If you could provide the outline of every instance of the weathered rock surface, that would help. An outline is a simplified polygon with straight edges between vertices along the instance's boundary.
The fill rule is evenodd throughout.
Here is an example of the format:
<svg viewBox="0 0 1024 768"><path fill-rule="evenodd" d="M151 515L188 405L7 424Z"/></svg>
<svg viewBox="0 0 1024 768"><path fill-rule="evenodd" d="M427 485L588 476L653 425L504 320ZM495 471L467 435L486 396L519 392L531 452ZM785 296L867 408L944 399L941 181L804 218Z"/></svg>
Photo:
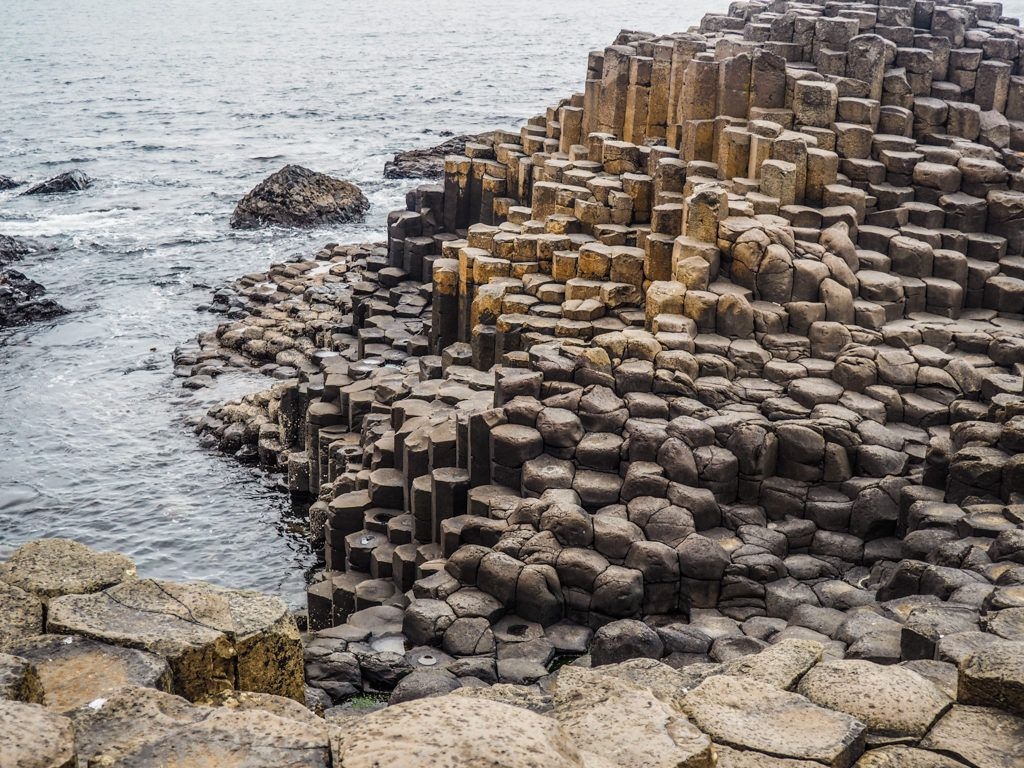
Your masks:
<svg viewBox="0 0 1024 768"><path fill-rule="evenodd" d="M44 608L41 600L33 595L4 581L0 581L0 649L4 648L15 639L40 634L44 631Z"/></svg>
<svg viewBox="0 0 1024 768"><path fill-rule="evenodd" d="M50 633L77 634L104 642L144 650L166 658L172 673L174 691L192 700L227 690L237 689L271 693L303 701L302 649L294 619L282 601L250 591L224 589L201 583L179 584L146 579L128 581L95 594L66 596L50 600L46 627Z"/></svg>
<svg viewBox="0 0 1024 768"><path fill-rule="evenodd" d="M554 716L563 730L581 752L590 753L615 765L679 766L683 768L709 768L714 764L710 739L669 704L654 696L651 691L622 679L617 679L584 669L565 667L558 676L554 689Z"/></svg>
<svg viewBox="0 0 1024 768"><path fill-rule="evenodd" d="M63 595L97 592L136 576L136 570L132 559L118 553L99 552L77 541L66 539L36 539L21 546L4 562L0 564L0 580L31 593L45 601Z"/></svg>
<svg viewBox="0 0 1024 768"><path fill-rule="evenodd" d="M92 185L92 179L80 170L75 169L58 175L30 187L21 194L26 195L53 194L80 191L85 189Z"/></svg>
<svg viewBox="0 0 1024 768"><path fill-rule="evenodd" d="M836 768L849 768L864 751L864 725L848 715L816 706L803 696L778 690L772 686L754 680L714 675L686 694L683 703L683 710L693 723L717 743L743 750L753 750L777 757L817 761Z"/></svg>
<svg viewBox="0 0 1024 768"><path fill-rule="evenodd" d="M19 186L23 183L5 175L0 175L0 191L3 191L15 188Z"/></svg>
<svg viewBox="0 0 1024 768"><path fill-rule="evenodd" d="M797 690L817 705L850 714L868 727L868 738L920 739L951 704L951 700L930 681L907 668L895 665L884 666L865 661L848 659L819 664L809 671L800 682Z"/></svg>
<svg viewBox="0 0 1024 768"><path fill-rule="evenodd" d="M357 726L334 735L335 764L351 768L399 768L412 765L434 766L438 768L580 768L585 764L579 753L560 730L555 720L510 705L480 699L454 695L399 704L361 718Z"/></svg>
<svg viewBox="0 0 1024 768"><path fill-rule="evenodd" d="M22 325L32 322L48 319L65 314L69 311L52 299L44 297L45 288L16 270L3 268L0 272L0 328Z"/></svg>
<svg viewBox="0 0 1024 768"><path fill-rule="evenodd" d="M18 239L7 235L0 234L0 267L18 260L32 251L32 249L29 245Z"/></svg>
<svg viewBox="0 0 1024 768"><path fill-rule="evenodd" d="M125 648L70 635L42 635L13 641L9 651L33 664L44 696L39 702L56 711L65 712L106 696L124 687L150 687L170 692L171 684L170 670L165 659L157 655L129 648Z"/></svg>
<svg viewBox="0 0 1024 768"><path fill-rule="evenodd" d="M958 705L954 705L940 720L920 743L921 748L953 756L976 768L1007 768L1024 764L1024 719L992 708Z"/></svg>
<svg viewBox="0 0 1024 768"><path fill-rule="evenodd" d="M491 134L485 133L477 135L461 135L452 137L433 147L408 150L396 153L393 158L385 163L384 176L390 179L417 178L441 178L444 173L444 158L449 155L459 155L464 154L467 142L488 144Z"/></svg>
<svg viewBox="0 0 1024 768"><path fill-rule="evenodd" d="M360 218L369 207L369 202L358 187L348 182L296 165L288 165L265 179L238 202L230 221L232 228L249 229L272 225L291 227L312 227L343 223Z"/></svg>
<svg viewBox="0 0 1024 768"><path fill-rule="evenodd" d="M0 699L6 699L28 703L43 704L43 687L36 669L32 662L25 658L4 653L0 653Z"/></svg>
<svg viewBox="0 0 1024 768"><path fill-rule="evenodd" d="M74 725L79 757L93 765L114 765L126 768L141 768L157 765L192 766L196 768L218 768L229 765L256 768L325 768L331 765L329 742L326 725L297 705L295 711L286 709L287 704L256 706L194 706L179 697L149 689L124 689L110 697L69 713Z"/></svg>
<svg viewBox="0 0 1024 768"><path fill-rule="evenodd" d="M76 768L76 752L71 720L53 713L39 705L0 700L0 764L6 768Z"/></svg>
<svg viewBox="0 0 1024 768"><path fill-rule="evenodd" d="M1024 717L1024 640L1015 642L997 643L976 652L960 667L958 681L958 701L965 704L997 707L1017 715Z"/></svg>

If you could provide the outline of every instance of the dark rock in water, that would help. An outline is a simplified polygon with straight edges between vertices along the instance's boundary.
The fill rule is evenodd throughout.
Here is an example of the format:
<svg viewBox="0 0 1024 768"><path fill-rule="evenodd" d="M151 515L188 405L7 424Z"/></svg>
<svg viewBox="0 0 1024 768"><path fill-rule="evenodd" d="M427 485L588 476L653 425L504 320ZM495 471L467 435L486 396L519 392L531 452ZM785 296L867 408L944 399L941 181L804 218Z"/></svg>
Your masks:
<svg viewBox="0 0 1024 768"><path fill-rule="evenodd" d="M434 147L410 150L397 153L392 160L385 162L384 176L391 179L408 178L439 178L443 175L445 155L464 154L466 143L490 143L491 133L476 135L462 135L454 137Z"/></svg>
<svg viewBox="0 0 1024 768"><path fill-rule="evenodd" d="M26 195L51 194L80 191L85 189L92 185L92 179L83 172L77 169L59 175L33 186L21 194Z"/></svg>
<svg viewBox="0 0 1024 768"><path fill-rule="evenodd" d="M369 202L357 185L296 165L288 165L261 182L238 203L230 221L232 228L249 229L271 225L294 227L309 227L341 223L361 218L369 207Z"/></svg>
<svg viewBox="0 0 1024 768"><path fill-rule="evenodd" d="M0 191L12 189L21 185L23 183L15 180L8 176L0 175Z"/></svg>
<svg viewBox="0 0 1024 768"><path fill-rule="evenodd" d="M39 320L52 318L68 313L66 309L51 299L43 297L45 290L43 286L35 282L16 270L6 269L0 272L0 327L16 326Z"/></svg>
<svg viewBox="0 0 1024 768"><path fill-rule="evenodd" d="M5 235L0 234L0 267L17 260L27 254L35 250L25 243L15 238Z"/></svg>

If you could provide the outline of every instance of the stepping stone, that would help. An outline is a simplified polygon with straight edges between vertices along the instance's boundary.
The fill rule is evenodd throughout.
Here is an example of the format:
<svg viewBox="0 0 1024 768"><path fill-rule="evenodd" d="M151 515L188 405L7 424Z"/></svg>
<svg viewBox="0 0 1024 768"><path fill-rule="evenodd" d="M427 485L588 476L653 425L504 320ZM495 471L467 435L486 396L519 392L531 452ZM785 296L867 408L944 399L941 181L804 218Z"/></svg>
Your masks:
<svg viewBox="0 0 1024 768"><path fill-rule="evenodd" d="M73 768L77 765L75 736L70 719L54 713L37 704L0 700L0 765L15 768Z"/></svg>
<svg viewBox="0 0 1024 768"><path fill-rule="evenodd" d="M521 708L475 696L451 695L398 704L361 717L353 727L338 731L332 738L334 749L334 764L352 768L400 768L411 764L457 768L476 766L502 766L506 768L579 768L582 763L578 750L567 740L554 720Z"/></svg>
<svg viewBox="0 0 1024 768"><path fill-rule="evenodd" d="M287 606L281 600L250 591L224 589L200 582L183 584L146 579L127 581L96 594L58 596L49 602L47 625L48 632L84 636L101 642L148 651L166 659L172 671L173 691L193 700L227 689L251 690L283 695L301 702L304 698L302 647L298 630Z"/></svg>
<svg viewBox="0 0 1024 768"><path fill-rule="evenodd" d="M270 766L289 766L293 768L328 768L331 764L330 748L326 725L295 702L261 694L253 698L217 698L224 706L194 706L182 698L147 688L122 689L95 706L81 708L71 713L80 760L92 765L117 765L123 768L143 768L156 765L186 765L192 768L214 768L227 765Z"/></svg>
<svg viewBox="0 0 1024 768"><path fill-rule="evenodd" d="M25 544L14 552L7 561L0 565L0 580L33 594L44 600L62 595L94 593L136 576L135 565L129 557L115 553L98 552L76 541L65 539L38 539Z"/></svg>
<svg viewBox="0 0 1024 768"><path fill-rule="evenodd" d="M1024 718L1024 642L999 642L976 652L960 666L958 681L958 699L961 703L997 707Z"/></svg>
<svg viewBox="0 0 1024 768"><path fill-rule="evenodd" d="M171 688L170 670L165 659L152 653L107 644L76 636L51 634L24 639L12 645L11 650L34 665L43 691L42 703L56 711L65 712L105 697L122 687L149 687L169 692Z"/></svg>
<svg viewBox="0 0 1024 768"><path fill-rule="evenodd" d="M707 767L712 764L711 743L707 736L680 715L678 709L657 697L651 691L620 678L614 678L598 672L566 665L559 673L554 685L554 716L564 733L580 750L602 757L612 765L633 766L650 765Z"/></svg>
<svg viewBox="0 0 1024 768"><path fill-rule="evenodd" d="M992 708L962 705L954 705L939 721L919 744L921 748L951 755L976 768L998 768L1024 765L1024 719Z"/></svg>
<svg viewBox="0 0 1024 768"><path fill-rule="evenodd" d="M741 750L754 750L771 756L816 761L835 768L849 768L864 750L866 728L862 723L846 714L818 707L802 696L784 691L755 680L716 675L706 679L697 687L687 693L683 701L683 710L694 724L715 742Z"/></svg>
<svg viewBox="0 0 1024 768"><path fill-rule="evenodd" d="M798 686L798 692L817 705L849 714L864 723L868 729L868 740L882 741L894 739L921 738L952 702L949 698L930 681L909 669L899 666L882 666L869 662L854 660L842 660L819 664L805 675Z"/></svg>

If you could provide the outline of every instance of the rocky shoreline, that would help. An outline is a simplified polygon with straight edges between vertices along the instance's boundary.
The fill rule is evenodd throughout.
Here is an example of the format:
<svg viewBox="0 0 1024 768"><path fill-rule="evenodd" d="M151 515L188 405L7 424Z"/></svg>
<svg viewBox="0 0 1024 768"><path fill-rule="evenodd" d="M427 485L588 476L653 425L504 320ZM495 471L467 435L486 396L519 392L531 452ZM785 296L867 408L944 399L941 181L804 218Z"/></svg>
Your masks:
<svg viewBox="0 0 1024 768"><path fill-rule="evenodd" d="M227 321L175 352L175 373L196 389L233 367L260 370L274 382L268 390L213 408L197 427L228 453L286 474L290 493L310 502L309 533L325 558L298 624L273 598L204 586L159 584L129 575L108 584L59 575L60 596L17 574L17 562L72 545L38 542L0 571L17 682L13 699L39 701L30 672L37 634L68 634L165 658L168 670L94 708L47 721L67 765L68 743L91 765L145 765L145 759L199 755L229 744L252 753L250 765L726 766L983 768L1024 764L1024 34L997 2L791 3L736 3L689 32L666 36L626 31L587 62L586 87L513 132L496 131L444 159L444 183L419 185L388 218L386 243L324 246L312 259L276 264L217 293L210 306ZM128 712L175 711L158 732L139 735ZM188 648L153 633L153 616L175 616ZM8 704L0 725L53 714L27 704ZM273 753L252 733L280 731Z"/></svg>

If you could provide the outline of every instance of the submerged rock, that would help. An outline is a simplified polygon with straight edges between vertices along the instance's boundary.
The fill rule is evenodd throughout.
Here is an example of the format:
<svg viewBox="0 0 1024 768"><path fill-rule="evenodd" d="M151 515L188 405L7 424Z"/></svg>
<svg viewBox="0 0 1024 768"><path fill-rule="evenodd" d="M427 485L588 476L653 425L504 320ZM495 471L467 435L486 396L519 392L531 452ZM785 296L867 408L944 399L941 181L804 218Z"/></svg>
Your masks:
<svg viewBox="0 0 1024 768"><path fill-rule="evenodd" d="M69 311L50 298L42 298L45 291L44 287L28 278L24 274L12 269L0 270L0 328L21 325L39 320L52 318L65 314Z"/></svg>
<svg viewBox="0 0 1024 768"><path fill-rule="evenodd" d="M466 144L477 142L481 143L489 141L491 133L475 135L461 135L453 137L436 146L404 151L395 154L393 158L385 163L384 176L390 179L413 178L440 178L444 172L444 158L448 155L459 155L464 153Z"/></svg>
<svg viewBox="0 0 1024 768"><path fill-rule="evenodd" d="M238 202L231 219L231 227L239 229L249 229L272 225L295 227L308 227L342 223L361 218L369 207L369 202L357 185L295 165L288 165L264 180Z"/></svg>
<svg viewBox="0 0 1024 768"><path fill-rule="evenodd" d="M76 169L59 175L34 185L21 194L26 195L51 194L80 191L92 186L92 179L83 172Z"/></svg>
<svg viewBox="0 0 1024 768"><path fill-rule="evenodd" d="M18 239L7 235L0 234L0 265L4 265L16 261L33 250L30 246ZM3 177L0 177L0 189L3 189L2 182Z"/></svg>

